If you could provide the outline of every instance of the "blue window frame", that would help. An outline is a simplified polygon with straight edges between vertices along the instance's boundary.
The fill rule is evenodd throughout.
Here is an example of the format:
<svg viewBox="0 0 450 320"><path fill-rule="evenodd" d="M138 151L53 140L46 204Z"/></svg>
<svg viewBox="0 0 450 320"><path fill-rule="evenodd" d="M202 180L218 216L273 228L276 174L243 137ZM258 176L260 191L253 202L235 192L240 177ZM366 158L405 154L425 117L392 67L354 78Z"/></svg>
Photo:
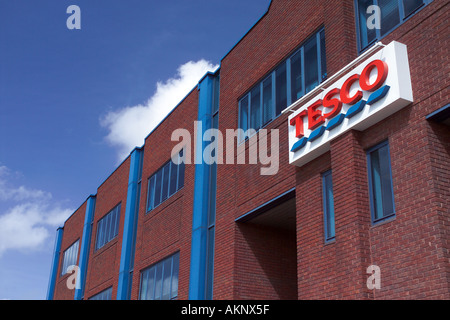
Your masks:
<svg viewBox="0 0 450 320"><path fill-rule="evenodd" d="M334 203L333 190L332 175L332 171L330 170L322 174L323 203L324 220L324 224L325 242L329 242L335 240L335 220Z"/></svg>
<svg viewBox="0 0 450 320"><path fill-rule="evenodd" d="M103 291L89 298L88 300L111 300L112 298L112 287L109 287Z"/></svg>
<svg viewBox="0 0 450 320"><path fill-rule="evenodd" d="M71 265L76 265L78 256L79 246L79 239L75 242L68 248L64 251L62 267L61 268L61 275L65 275L67 272L68 267L73 266Z"/></svg>
<svg viewBox="0 0 450 320"><path fill-rule="evenodd" d="M433 1L431 0L355 0L356 16L359 51L362 51L391 32L394 29L400 25L420 9ZM381 12L380 23L380 29L373 28L370 30L367 24L367 20L374 14L372 10L367 13L367 9L373 5L378 6Z"/></svg>
<svg viewBox="0 0 450 320"><path fill-rule="evenodd" d="M139 300L173 300L178 298L178 284L179 262L179 251L171 256L149 267L141 272L140 291Z"/></svg>
<svg viewBox="0 0 450 320"><path fill-rule="evenodd" d="M120 218L120 213L121 205L120 203L115 207L111 211L98 221L97 226L97 230L95 250L102 248L106 244L115 238L118 234Z"/></svg>
<svg viewBox="0 0 450 320"><path fill-rule="evenodd" d="M297 49L294 53L282 62L270 73L263 78L264 79L251 88L239 101L239 128L245 132L249 129L258 130L275 118L287 107L313 89L326 79L325 33L323 28L305 41L301 47ZM240 142L244 141L247 136L245 134L239 137Z"/></svg>
<svg viewBox="0 0 450 320"><path fill-rule="evenodd" d="M368 176L369 180L369 188L372 223L376 223L395 216L395 210L393 189L391 165L390 164L390 158L389 145L387 141L386 141L372 148L367 151Z"/></svg>
<svg viewBox="0 0 450 320"><path fill-rule="evenodd" d="M177 159L177 163L175 163L171 160L165 164L154 174L148 179L147 204L147 213L169 198L184 186L184 181L185 165L183 155L183 148L178 154Z"/></svg>

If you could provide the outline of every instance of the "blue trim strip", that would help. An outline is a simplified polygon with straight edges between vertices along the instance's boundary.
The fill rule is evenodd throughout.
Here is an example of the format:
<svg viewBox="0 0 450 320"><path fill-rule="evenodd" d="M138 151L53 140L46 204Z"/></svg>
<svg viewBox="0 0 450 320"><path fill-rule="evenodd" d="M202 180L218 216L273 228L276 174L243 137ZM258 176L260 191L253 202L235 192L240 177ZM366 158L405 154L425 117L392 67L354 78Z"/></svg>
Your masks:
<svg viewBox="0 0 450 320"><path fill-rule="evenodd" d="M305 146L308 140L308 138L304 137L303 138L299 140L295 143L291 149L291 152L295 152L299 150Z"/></svg>
<svg viewBox="0 0 450 320"><path fill-rule="evenodd" d="M391 86L385 85L371 94L367 102L368 105L371 105L377 102L386 96Z"/></svg>
<svg viewBox="0 0 450 320"><path fill-rule="evenodd" d="M333 129L341 124L345 118L345 114L341 113L340 115L335 117L328 122L326 129L327 130L329 131Z"/></svg>
<svg viewBox="0 0 450 320"><path fill-rule="evenodd" d="M58 272L59 259L60 255L61 247L63 232L63 228L58 228L56 234L55 245L54 249L53 258L50 275L50 277L47 295L47 300L53 300L56 281L57 276Z"/></svg>
<svg viewBox="0 0 450 320"><path fill-rule="evenodd" d="M128 187L125 213L122 245L117 293L117 300L128 300L128 292L132 260L132 254L134 249L136 232L135 227L139 205L138 200L138 187L141 167L142 151L139 149L134 149L131 155L130 163Z"/></svg>
<svg viewBox="0 0 450 320"><path fill-rule="evenodd" d="M211 74L207 74L198 85L199 94L198 115L198 121L200 121L200 125L197 131L195 157L196 157L195 172L194 194L193 199L193 218L191 248L190 280L189 285L189 299L194 300L204 300L206 296L206 278L207 256L208 207L210 194L209 182L210 178L210 166L203 161L203 150L207 143L203 139L204 132L212 127L211 111L212 109L213 86L214 76Z"/></svg>
<svg viewBox="0 0 450 320"><path fill-rule="evenodd" d="M361 111L362 111L366 104L366 101L364 100L360 100L359 102L354 105L349 109L348 110L345 116L346 118L350 118L352 117Z"/></svg>
<svg viewBox="0 0 450 320"><path fill-rule="evenodd" d="M320 126L320 127L316 129L309 135L308 140L309 141L311 142L315 140L321 136L325 132L325 128L324 126Z"/></svg>
<svg viewBox="0 0 450 320"><path fill-rule="evenodd" d="M83 299L85 286L89 254L91 240L92 226L93 215L94 216L96 196L91 195L87 200L85 218L82 237L80 254L79 263L79 276L77 280L80 284L76 286L74 298L75 300L79 300Z"/></svg>

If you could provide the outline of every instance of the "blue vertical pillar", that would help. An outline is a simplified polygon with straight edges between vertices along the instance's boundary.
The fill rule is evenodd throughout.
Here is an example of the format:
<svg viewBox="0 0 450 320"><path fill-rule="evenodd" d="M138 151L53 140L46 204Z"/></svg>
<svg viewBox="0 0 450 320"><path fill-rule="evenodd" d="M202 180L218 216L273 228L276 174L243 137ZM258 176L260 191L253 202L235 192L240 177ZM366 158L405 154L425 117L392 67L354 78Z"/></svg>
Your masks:
<svg viewBox="0 0 450 320"><path fill-rule="evenodd" d="M119 275L117 294L117 300L125 300L129 299L129 294L130 282L132 278L130 273L134 263L134 256L136 232L136 225L138 217L140 187L140 183L142 171L142 155L143 153L141 149L136 148L131 152L129 177L124 224Z"/></svg>
<svg viewBox="0 0 450 320"><path fill-rule="evenodd" d="M60 255L61 247L63 232L63 227L62 229L61 227L57 229L54 249L50 275L49 283L47 295L47 300L53 300L56 281L57 276L58 272L59 259Z"/></svg>
<svg viewBox="0 0 450 320"><path fill-rule="evenodd" d="M189 299L194 300L202 300L206 298L207 255L208 235L208 208L210 193L209 187L210 175L210 166L203 161L203 150L208 142L203 141L203 136L206 130L212 128L212 117L211 113L213 100L213 95L214 75L209 72L198 84L199 95L198 114L198 122L199 122L196 139L195 162L195 176L193 206L193 218L191 242L191 260L190 271L189 294Z"/></svg>
<svg viewBox="0 0 450 320"><path fill-rule="evenodd" d="M90 195L87 200L85 218L84 222L79 261L79 265L78 276L76 281L76 285L74 299L79 300L83 299L85 287L89 254L91 241L92 229L92 223L95 209L96 195Z"/></svg>

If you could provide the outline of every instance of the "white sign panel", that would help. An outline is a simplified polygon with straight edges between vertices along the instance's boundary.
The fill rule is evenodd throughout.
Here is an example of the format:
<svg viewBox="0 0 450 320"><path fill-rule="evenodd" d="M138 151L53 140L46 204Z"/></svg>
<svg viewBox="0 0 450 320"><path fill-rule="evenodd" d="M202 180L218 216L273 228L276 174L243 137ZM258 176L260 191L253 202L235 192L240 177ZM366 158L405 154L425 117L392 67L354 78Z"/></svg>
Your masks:
<svg viewBox="0 0 450 320"><path fill-rule="evenodd" d="M329 150L331 140L351 129L364 130L386 118L413 102L413 97L407 51L406 45L394 41L374 54L352 70L330 85L319 95L311 99L300 108L290 115L288 122L289 132L289 160L291 164L301 166L321 155Z"/></svg>

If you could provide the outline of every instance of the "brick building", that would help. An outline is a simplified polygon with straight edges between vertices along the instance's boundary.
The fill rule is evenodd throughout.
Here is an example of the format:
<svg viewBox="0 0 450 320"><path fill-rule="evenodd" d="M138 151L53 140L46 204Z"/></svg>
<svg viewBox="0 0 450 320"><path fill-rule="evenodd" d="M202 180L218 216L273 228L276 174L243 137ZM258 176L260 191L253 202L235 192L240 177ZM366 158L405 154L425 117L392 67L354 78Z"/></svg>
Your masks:
<svg viewBox="0 0 450 320"><path fill-rule="evenodd" d="M222 59L218 70L203 77L198 84L122 163L58 230L47 299L450 299L449 228L450 177L449 32L449 2L444 0L358 0L300 1L272 0L268 10ZM222 133L233 133L232 148L218 148L223 141L210 130L217 128ZM75 273L78 278L74 287L66 285ZM378 5L381 11L371 11L370 5ZM76 273L66 269L76 265Z"/></svg>

